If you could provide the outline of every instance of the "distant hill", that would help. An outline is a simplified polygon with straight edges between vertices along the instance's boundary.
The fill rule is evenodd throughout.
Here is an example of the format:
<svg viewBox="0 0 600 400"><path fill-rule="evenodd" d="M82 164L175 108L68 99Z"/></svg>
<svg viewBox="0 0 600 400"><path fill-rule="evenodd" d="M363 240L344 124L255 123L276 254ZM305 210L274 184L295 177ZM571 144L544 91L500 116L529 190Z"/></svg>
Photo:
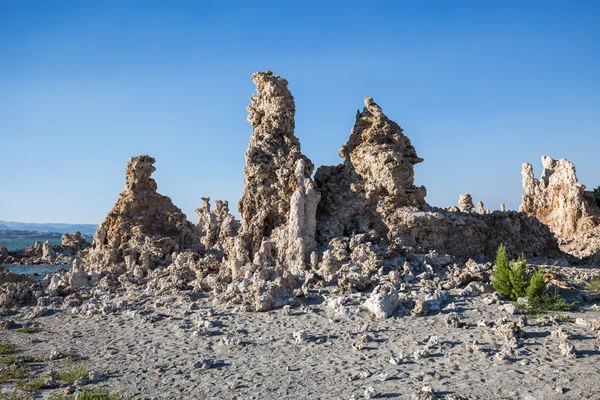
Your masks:
<svg viewBox="0 0 600 400"><path fill-rule="evenodd" d="M74 224L52 223L28 223L5 221L0 220L0 230L19 230L43 232L70 233L72 234L79 230L83 234L93 235L97 229L97 225L91 224Z"/></svg>

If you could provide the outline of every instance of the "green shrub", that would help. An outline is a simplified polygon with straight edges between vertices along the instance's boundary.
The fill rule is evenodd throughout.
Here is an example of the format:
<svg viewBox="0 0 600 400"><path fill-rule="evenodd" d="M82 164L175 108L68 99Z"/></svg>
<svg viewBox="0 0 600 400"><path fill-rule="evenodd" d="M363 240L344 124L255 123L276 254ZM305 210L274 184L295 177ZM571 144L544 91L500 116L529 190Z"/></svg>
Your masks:
<svg viewBox="0 0 600 400"><path fill-rule="evenodd" d="M546 292L547 288L544 279L545 268L540 266L533 274L530 280L525 292L526 296L532 299L537 298L541 296Z"/></svg>
<svg viewBox="0 0 600 400"><path fill-rule="evenodd" d="M512 300L516 300L525 295L527 285L528 281L527 276L527 264L524 255L521 255L518 260L509 262L505 246L501 244L498 249L495 261L495 267L492 273L492 286L497 292Z"/></svg>
<svg viewBox="0 0 600 400"><path fill-rule="evenodd" d="M525 295L525 291L527 284L528 279L527 274L527 263L525 258L523 254L522 254L517 261L513 261L510 270L509 277L511 285L511 293L509 297L513 300L517 300L519 297L523 297Z"/></svg>
<svg viewBox="0 0 600 400"><path fill-rule="evenodd" d="M565 301L555 289L550 291L546 291L541 295L537 297L531 298L527 310L530 313L540 313L548 311L571 311L573 308L573 304Z"/></svg>
<svg viewBox="0 0 600 400"><path fill-rule="evenodd" d="M492 273L492 284L494 289L499 293L506 297L510 297L512 291L512 287L510 279L510 268L505 246L501 244L498 249L495 261L495 267Z"/></svg>

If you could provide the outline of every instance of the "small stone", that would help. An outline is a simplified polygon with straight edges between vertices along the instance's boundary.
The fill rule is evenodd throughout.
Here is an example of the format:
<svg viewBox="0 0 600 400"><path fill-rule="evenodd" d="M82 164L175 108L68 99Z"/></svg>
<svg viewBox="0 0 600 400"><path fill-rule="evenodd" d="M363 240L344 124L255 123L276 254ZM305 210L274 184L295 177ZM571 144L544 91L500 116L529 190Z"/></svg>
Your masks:
<svg viewBox="0 0 600 400"><path fill-rule="evenodd" d="M566 341L570 339L570 336L568 332L562 327L558 327L557 329L551 332L551 337L557 339L561 341Z"/></svg>
<svg viewBox="0 0 600 400"><path fill-rule="evenodd" d="M293 337L294 338L296 343L301 343L307 340L308 336L308 334L306 330L303 329L296 332L294 332Z"/></svg>
<svg viewBox="0 0 600 400"><path fill-rule="evenodd" d="M49 388L54 388L58 385L55 379L51 377L50 377L46 379L44 383L44 387Z"/></svg>
<svg viewBox="0 0 600 400"><path fill-rule="evenodd" d="M404 357L405 356L401 353L398 354L400 355L396 356L392 355L389 360L389 363L393 365L400 365Z"/></svg>
<svg viewBox="0 0 600 400"><path fill-rule="evenodd" d="M379 394L377 392L374 387L367 387L364 392L363 394L364 398L368 399L372 399L376 398Z"/></svg>
<svg viewBox="0 0 600 400"><path fill-rule="evenodd" d="M574 345L569 342L566 341L559 344L559 349L562 355L568 358L572 358L576 356L576 351Z"/></svg>
<svg viewBox="0 0 600 400"><path fill-rule="evenodd" d="M78 379L73 383L75 387L81 387L87 385L88 381L86 377L81 377Z"/></svg>
<svg viewBox="0 0 600 400"><path fill-rule="evenodd" d="M196 361L193 365L194 368L204 369L208 369L212 367L213 363L213 361L209 359L203 358L202 357Z"/></svg>
<svg viewBox="0 0 600 400"><path fill-rule="evenodd" d="M565 388L561 387L556 387L555 390L555 392L562 394L565 393Z"/></svg>
<svg viewBox="0 0 600 400"><path fill-rule="evenodd" d="M381 382L388 380L389 376L389 374L384 373L380 373L380 374L376 376L376 379Z"/></svg>
<svg viewBox="0 0 600 400"><path fill-rule="evenodd" d="M92 381L98 381L102 379L103 374L100 372L96 370L91 370L88 375L89 380Z"/></svg>
<svg viewBox="0 0 600 400"><path fill-rule="evenodd" d="M51 360L57 360L61 358L62 358L62 354L58 351L52 351L49 358Z"/></svg>

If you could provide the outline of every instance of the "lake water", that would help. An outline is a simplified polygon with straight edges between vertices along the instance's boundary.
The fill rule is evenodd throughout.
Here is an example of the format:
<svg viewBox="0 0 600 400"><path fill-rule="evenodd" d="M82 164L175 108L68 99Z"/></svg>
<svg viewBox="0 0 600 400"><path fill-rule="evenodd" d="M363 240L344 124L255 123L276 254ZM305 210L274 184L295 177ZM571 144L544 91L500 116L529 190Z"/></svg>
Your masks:
<svg viewBox="0 0 600 400"><path fill-rule="evenodd" d="M5 267L11 272L17 274L22 274L31 275L31 279L36 280L40 280L44 278L47 273L53 272L59 269L71 270L71 265L2 265Z"/></svg>
<svg viewBox="0 0 600 400"><path fill-rule="evenodd" d="M47 240L54 245L61 245L61 238L53 239L39 239L17 238L0 238L0 245L4 245L9 251L13 251L22 250L28 247L33 245L37 241L45 242Z"/></svg>

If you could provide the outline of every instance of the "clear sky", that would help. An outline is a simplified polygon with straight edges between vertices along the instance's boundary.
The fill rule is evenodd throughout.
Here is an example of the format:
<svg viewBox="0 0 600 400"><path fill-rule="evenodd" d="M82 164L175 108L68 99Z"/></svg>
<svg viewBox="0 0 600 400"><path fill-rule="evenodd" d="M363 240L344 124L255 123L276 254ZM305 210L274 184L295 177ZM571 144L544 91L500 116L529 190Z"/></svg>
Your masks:
<svg viewBox="0 0 600 400"><path fill-rule="evenodd" d="M258 1L0 1L0 220L35 222L100 223L114 204L125 183L124 168L130 156L148 153L157 159L155 176L160 193L167 195L195 222L201 196L228 200L235 211L243 186L244 153L252 130L244 111L255 88L249 77L255 71L269 69L287 79L296 101L296 131L304 152L317 166L339 164L338 148L346 141L364 96L372 96L388 116L400 124L424 161L416 167L416 184L427 186L429 203L438 206L456 205L460 193L469 193L493 210L503 201L513 210L521 203L521 163L532 162L537 177L541 171L540 157L567 158L576 163L579 180L590 188L600 185L600 1L592 1Z"/></svg>

